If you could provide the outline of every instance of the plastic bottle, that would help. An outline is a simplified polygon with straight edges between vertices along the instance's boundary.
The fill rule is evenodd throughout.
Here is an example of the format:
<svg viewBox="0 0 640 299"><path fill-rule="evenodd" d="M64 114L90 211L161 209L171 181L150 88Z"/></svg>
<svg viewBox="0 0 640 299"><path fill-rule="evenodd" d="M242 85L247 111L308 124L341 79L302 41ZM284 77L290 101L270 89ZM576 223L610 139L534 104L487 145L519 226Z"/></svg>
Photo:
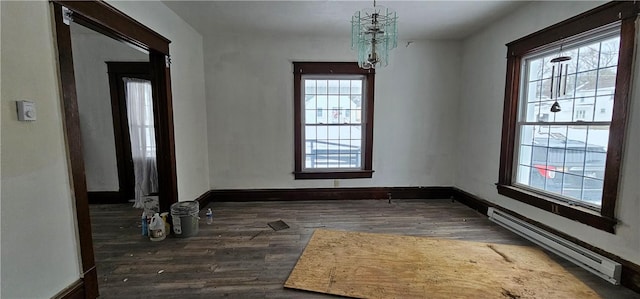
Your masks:
<svg viewBox="0 0 640 299"><path fill-rule="evenodd" d="M151 221L149 225L149 236L151 241L159 241L164 240L166 236L165 231L165 227L164 222L159 214L160 213L155 213L153 217L152 216Z"/></svg>
<svg viewBox="0 0 640 299"><path fill-rule="evenodd" d="M147 236L148 234L148 225L147 220L146 213L143 211L141 219L142 234L143 236Z"/></svg>
<svg viewBox="0 0 640 299"><path fill-rule="evenodd" d="M160 215L165 225L165 235L169 235L171 230L170 227L170 225L167 219L169 212L164 212L160 214Z"/></svg>
<svg viewBox="0 0 640 299"><path fill-rule="evenodd" d="M207 212L206 213L206 223L208 224L212 224L213 220L213 213L211 209L212 208L208 208Z"/></svg>

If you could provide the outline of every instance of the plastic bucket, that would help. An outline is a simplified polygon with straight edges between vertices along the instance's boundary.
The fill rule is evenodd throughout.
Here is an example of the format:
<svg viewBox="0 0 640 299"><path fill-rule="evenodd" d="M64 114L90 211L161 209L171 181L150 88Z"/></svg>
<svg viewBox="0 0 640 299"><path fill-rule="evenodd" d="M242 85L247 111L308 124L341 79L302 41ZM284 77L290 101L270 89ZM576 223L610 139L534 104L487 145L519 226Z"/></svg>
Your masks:
<svg viewBox="0 0 640 299"><path fill-rule="evenodd" d="M197 235L199 226L199 202L195 201L185 201L181 202L178 202L171 205L171 213L173 225L173 232L176 237L189 237Z"/></svg>

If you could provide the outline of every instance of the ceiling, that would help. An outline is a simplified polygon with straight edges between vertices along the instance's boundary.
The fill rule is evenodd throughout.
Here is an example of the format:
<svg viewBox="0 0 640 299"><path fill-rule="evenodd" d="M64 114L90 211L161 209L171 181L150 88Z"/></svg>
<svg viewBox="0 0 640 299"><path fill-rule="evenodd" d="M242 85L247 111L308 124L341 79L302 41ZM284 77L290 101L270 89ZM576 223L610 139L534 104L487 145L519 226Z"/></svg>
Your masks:
<svg viewBox="0 0 640 299"><path fill-rule="evenodd" d="M205 36L220 32L235 33L306 35L336 36L349 37L351 33L350 19L354 12L363 8L373 6L373 1L335 1L325 0L323 1L162 1L170 8L198 31ZM526 1L378 1L377 4L396 10L399 18L398 24L399 38L403 40L432 39L463 39L484 26L505 15L517 7L523 5Z"/></svg>

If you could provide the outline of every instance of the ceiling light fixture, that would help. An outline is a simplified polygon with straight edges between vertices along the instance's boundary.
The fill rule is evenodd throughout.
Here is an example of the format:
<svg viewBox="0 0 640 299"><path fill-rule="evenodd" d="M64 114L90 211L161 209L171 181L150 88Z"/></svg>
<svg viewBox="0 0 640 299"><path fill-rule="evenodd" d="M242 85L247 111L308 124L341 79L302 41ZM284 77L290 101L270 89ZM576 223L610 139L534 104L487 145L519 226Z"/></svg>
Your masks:
<svg viewBox="0 0 640 299"><path fill-rule="evenodd" d="M355 13L352 18L352 49L358 50L358 63L361 68L366 69L375 68L379 66L385 67L388 63L389 51L397 47L397 16L394 10L381 6L376 6L375 0L373 3L373 8L366 8Z"/></svg>

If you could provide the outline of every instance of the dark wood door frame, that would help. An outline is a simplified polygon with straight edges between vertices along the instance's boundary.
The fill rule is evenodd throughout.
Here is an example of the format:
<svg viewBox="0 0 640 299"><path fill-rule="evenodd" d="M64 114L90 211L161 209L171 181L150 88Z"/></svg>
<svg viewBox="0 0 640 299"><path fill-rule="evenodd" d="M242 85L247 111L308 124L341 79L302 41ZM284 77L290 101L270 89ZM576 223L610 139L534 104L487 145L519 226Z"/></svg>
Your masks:
<svg viewBox="0 0 640 299"><path fill-rule="evenodd" d="M52 4L55 22L55 30L58 52L63 108L63 116L75 205L81 257L83 293L86 298L94 298L98 296L98 286L92 238L84 163L81 140L70 30L63 17L63 6L71 11L73 22L83 25L118 40L126 42L148 52L151 69L151 75L156 134L158 179L159 179L160 207L163 211L168 211L171 204L177 201L177 181L176 172L170 70L168 66L169 48L169 40L102 1L63 1L53 0Z"/></svg>
<svg viewBox="0 0 640 299"><path fill-rule="evenodd" d="M107 62L110 91L113 125L114 136L118 174L119 188L119 201L124 202L134 197L135 181L128 121L123 78L128 77L147 80L151 81L151 72L149 62Z"/></svg>

